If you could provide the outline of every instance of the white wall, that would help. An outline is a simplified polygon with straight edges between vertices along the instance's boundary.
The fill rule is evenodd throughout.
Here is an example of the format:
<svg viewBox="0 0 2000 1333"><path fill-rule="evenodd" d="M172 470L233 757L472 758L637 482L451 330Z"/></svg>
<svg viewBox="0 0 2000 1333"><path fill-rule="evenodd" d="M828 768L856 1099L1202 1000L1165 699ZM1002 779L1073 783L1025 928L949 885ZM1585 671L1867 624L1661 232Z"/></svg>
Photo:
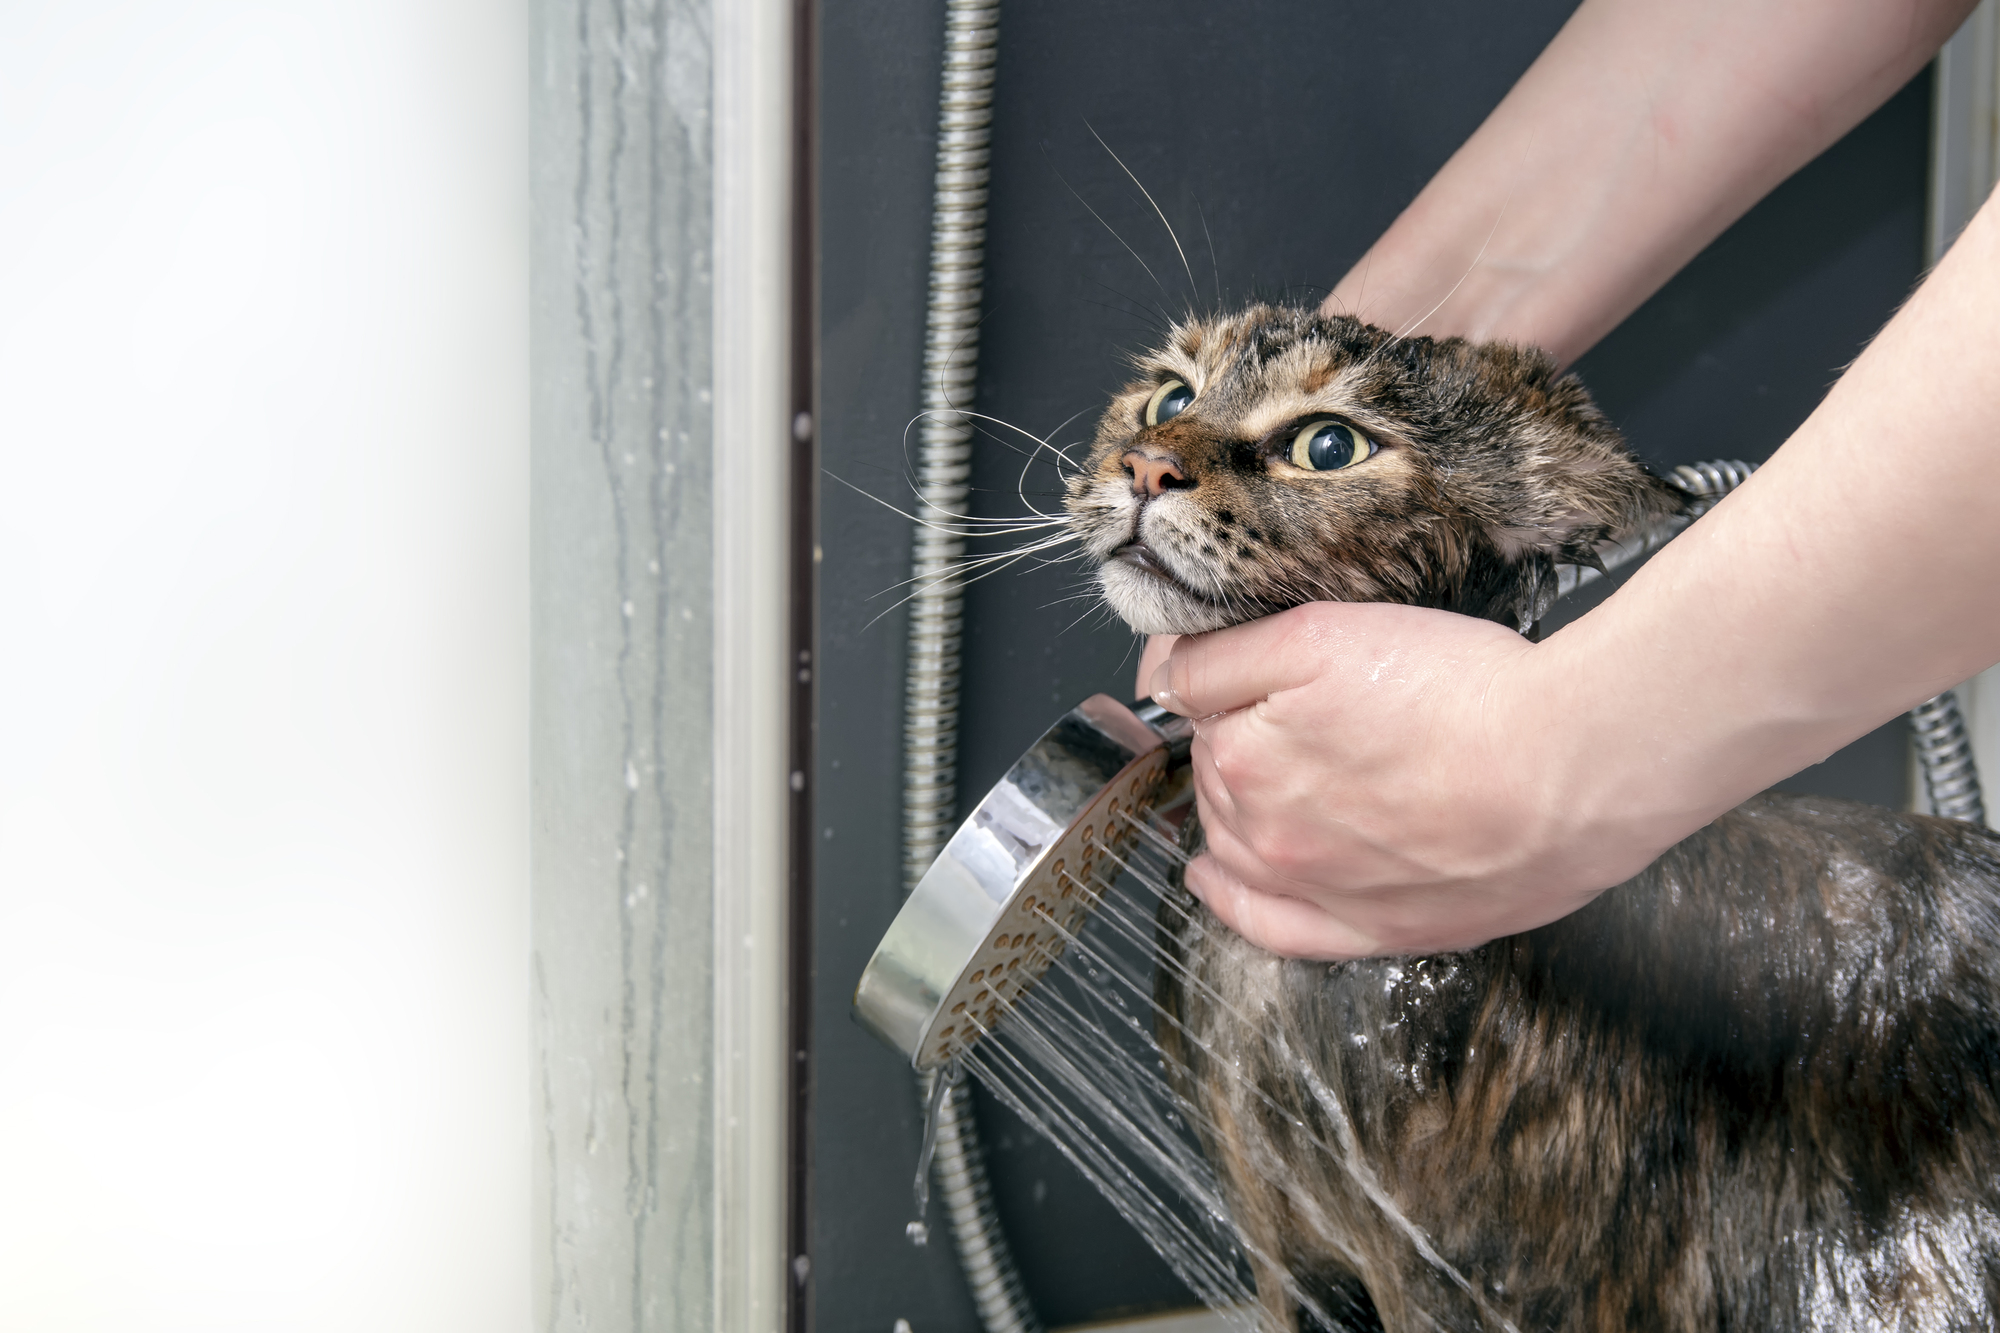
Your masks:
<svg viewBox="0 0 2000 1333"><path fill-rule="evenodd" d="M517 4L464 0L131 0L0 7L0 1328L30 1330L511 1330L527 1324L525 15Z"/></svg>

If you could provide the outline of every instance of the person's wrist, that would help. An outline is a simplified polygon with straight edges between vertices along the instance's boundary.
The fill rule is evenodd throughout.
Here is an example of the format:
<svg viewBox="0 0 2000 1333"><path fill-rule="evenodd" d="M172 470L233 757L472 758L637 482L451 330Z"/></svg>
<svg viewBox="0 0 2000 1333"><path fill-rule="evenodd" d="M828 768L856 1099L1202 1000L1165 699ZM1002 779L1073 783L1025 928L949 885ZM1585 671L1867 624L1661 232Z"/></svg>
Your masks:
<svg viewBox="0 0 2000 1333"><path fill-rule="evenodd" d="M1479 703L1492 780L1514 788L1510 864L1497 877L1530 886L1560 881L1563 888L1581 888L1589 877L1587 846L1596 830L1606 827L1606 813L1595 798L1590 746L1564 702L1570 692L1563 659L1543 645L1524 645L1525 650L1497 662ZM1582 867L1573 865L1584 852Z"/></svg>
<svg viewBox="0 0 2000 1333"><path fill-rule="evenodd" d="M1536 674L1521 687L1535 699L1538 712L1524 725L1533 728L1541 803L1549 813L1546 836L1557 849L1563 881L1576 888L1598 891L1631 878L1665 850L1720 812L1703 808L1704 779L1676 745L1680 730L1662 709L1636 697L1628 687L1638 669L1620 659L1617 644L1591 641L1567 632L1539 645L1532 664Z"/></svg>

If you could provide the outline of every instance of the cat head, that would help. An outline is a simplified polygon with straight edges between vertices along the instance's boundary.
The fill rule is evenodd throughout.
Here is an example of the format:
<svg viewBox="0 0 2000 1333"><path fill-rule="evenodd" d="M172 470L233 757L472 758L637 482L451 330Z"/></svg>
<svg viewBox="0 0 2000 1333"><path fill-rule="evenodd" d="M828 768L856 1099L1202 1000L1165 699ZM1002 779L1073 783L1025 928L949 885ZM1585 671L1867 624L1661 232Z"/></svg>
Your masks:
<svg viewBox="0 0 2000 1333"><path fill-rule="evenodd" d="M1086 464L1067 484L1066 510L1111 606L1140 633L1190 633L1215 629L1311 601L1389 601L1443 608L1525 627L1547 608L1557 563L1595 564L1598 542L1628 536L1684 508L1687 497L1644 470L1577 381L1536 348L1397 336L1347 317L1260 305L1232 315L1193 320L1175 327L1163 346L1138 358L1140 377L1116 395L1098 427Z"/></svg>

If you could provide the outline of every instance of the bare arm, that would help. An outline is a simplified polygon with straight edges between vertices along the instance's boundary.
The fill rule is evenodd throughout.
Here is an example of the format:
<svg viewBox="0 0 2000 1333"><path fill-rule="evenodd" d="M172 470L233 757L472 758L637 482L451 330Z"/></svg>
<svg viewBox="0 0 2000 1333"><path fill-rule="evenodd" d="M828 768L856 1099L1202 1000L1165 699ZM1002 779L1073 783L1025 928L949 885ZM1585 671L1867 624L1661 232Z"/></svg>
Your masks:
<svg viewBox="0 0 2000 1333"><path fill-rule="evenodd" d="M1566 364L1587 350L1758 199L1877 108L1927 62L1973 7L1965 0L1587 0L1505 99L1326 300L1328 313L1347 311L1392 330L1528 342L1547 348Z"/></svg>
<svg viewBox="0 0 2000 1333"><path fill-rule="evenodd" d="M1662 822L1651 841L1671 841L1736 801L1828 754L1915 704L2000 660L2000 251L2000 208L1989 202L1925 284L1840 380L1820 407L1743 489L1673 544L1596 611L1550 639L1551 664L1583 715L1656 761L1631 767L1626 786L1597 785L1600 807L1645 800ZM1636 710L1620 725L1609 714L1618 708Z"/></svg>

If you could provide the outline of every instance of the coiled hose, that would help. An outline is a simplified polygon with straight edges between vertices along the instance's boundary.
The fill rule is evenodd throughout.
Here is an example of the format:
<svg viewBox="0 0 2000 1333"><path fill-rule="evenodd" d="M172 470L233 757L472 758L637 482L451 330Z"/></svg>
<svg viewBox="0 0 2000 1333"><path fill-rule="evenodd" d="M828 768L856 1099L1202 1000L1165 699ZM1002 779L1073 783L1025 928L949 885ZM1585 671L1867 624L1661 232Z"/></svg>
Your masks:
<svg viewBox="0 0 2000 1333"><path fill-rule="evenodd" d="M1954 691L1946 691L1913 709L1909 714L1918 761L1932 813L1983 825L1985 821L1982 792L1968 737Z"/></svg>
<svg viewBox="0 0 2000 1333"><path fill-rule="evenodd" d="M1908 715L1926 796L1932 812L1940 816L1985 824L1982 793L1970 743L1954 691L1948 690L1915 707ZM1667 480L1697 499L1684 520L1675 520L1675 530L1711 508L1716 501L1746 481L1754 467L1740 461L1698 463L1676 468Z"/></svg>
<svg viewBox="0 0 2000 1333"><path fill-rule="evenodd" d="M966 512L973 426L969 411L976 379L998 16L997 0L947 0L923 371L923 412L916 475L918 502L913 554L914 596L910 599L905 701L904 892L917 884L952 832L964 588L957 571L965 546L956 520ZM978 1315L987 1333L1040 1333L1041 1325L1028 1300L994 1209L965 1081L956 1078L940 1103L932 1170ZM928 1078L920 1092L929 1107Z"/></svg>
<svg viewBox="0 0 2000 1333"><path fill-rule="evenodd" d="M1717 460L1678 466L1667 478L1668 482L1695 498L1684 516L1690 521L1711 509L1717 501L1743 484L1755 470L1754 466L1740 460Z"/></svg>

